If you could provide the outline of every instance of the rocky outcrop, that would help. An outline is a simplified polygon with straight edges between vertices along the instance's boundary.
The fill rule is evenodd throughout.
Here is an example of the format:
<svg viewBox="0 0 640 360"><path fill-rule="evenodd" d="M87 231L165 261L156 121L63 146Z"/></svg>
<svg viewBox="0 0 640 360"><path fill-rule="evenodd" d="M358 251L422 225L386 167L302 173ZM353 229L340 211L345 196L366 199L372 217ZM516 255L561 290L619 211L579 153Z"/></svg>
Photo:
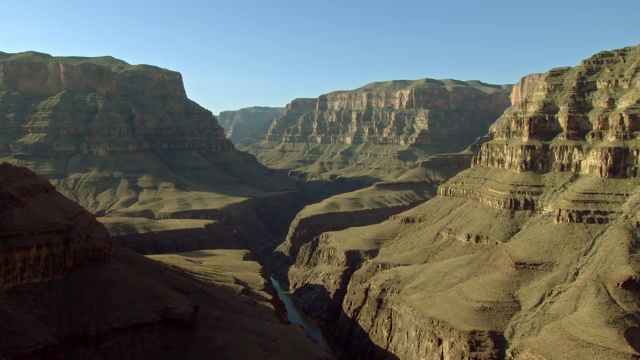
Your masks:
<svg viewBox="0 0 640 360"><path fill-rule="evenodd" d="M544 74L527 76L512 91L513 104L491 128L492 133L482 143L469 168L438 187L438 196L383 223L322 234L311 243L302 247L289 277L303 305L317 298L325 299L310 312L317 315L322 307L333 314L326 331L343 358L467 358L484 359L507 358L637 358L640 348L636 335L640 310L635 279L640 270L635 249L640 242L638 202L637 145L635 122L639 120L640 86L636 74L640 65L640 46L599 53L576 67L556 69ZM352 251L366 249L367 256L347 262L338 262Z"/></svg>
<svg viewBox="0 0 640 360"><path fill-rule="evenodd" d="M256 106L233 111L224 111L219 114L218 119L221 126L225 129L227 136L235 145L247 138L251 138L255 141L260 141L266 136L266 132L260 134L259 129L266 127L268 130L268 123L273 119L281 117L284 113L285 108L261 107Z"/></svg>
<svg viewBox="0 0 640 360"><path fill-rule="evenodd" d="M4 163L0 165L0 248L0 292L22 284L35 283L62 276L75 269L91 266L97 266L108 263L112 256L112 244L108 233L96 220L94 216L86 212L83 208L67 199L57 192L53 186L28 169L15 167Z"/></svg>
<svg viewBox="0 0 640 360"><path fill-rule="evenodd" d="M473 159L473 166L491 169L502 169L518 173L532 172L539 174L566 173L612 179L634 178L638 176L636 122L640 121L640 95L637 82L633 80L639 64L637 48L625 48L595 55L577 67L555 69L545 74L525 77L514 89L513 99L518 100L492 127L494 140L484 144L478 156ZM545 188L557 186L556 181L549 187L526 180L518 185L521 190L494 191L494 201L489 199L492 195L470 195L478 192L467 187L460 181L453 182L440 189L441 194L472 196L485 199L485 203L521 209L540 210L550 205L540 198ZM597 210L584 208L585 204L594 203L593 197L598 197L597 192L575 190L565 193L563 206L571 204L579 207L575 210L563 208L555 209L558 221L572 221L606 222L630 193L624 191L604 192L601 196L609 199L598 203Z"/></svg>

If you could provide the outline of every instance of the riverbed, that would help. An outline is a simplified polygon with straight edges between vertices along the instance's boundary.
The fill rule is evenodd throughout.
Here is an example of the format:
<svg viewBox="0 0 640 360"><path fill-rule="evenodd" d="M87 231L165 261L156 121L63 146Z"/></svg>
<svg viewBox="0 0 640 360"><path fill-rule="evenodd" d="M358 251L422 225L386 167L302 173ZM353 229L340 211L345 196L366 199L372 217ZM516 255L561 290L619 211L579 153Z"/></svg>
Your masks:
<svg viewBox="0 0 640 360"><path fill-rule="evenodd" d="M279 282L271 276L271 282L276 289L279 297L284 304L287 311L288 317L290 322L303 328L307 333L309 337L326 349L331 349L322 332L315 322L298 308L293 301L289 292L283 289Z"/></svg>

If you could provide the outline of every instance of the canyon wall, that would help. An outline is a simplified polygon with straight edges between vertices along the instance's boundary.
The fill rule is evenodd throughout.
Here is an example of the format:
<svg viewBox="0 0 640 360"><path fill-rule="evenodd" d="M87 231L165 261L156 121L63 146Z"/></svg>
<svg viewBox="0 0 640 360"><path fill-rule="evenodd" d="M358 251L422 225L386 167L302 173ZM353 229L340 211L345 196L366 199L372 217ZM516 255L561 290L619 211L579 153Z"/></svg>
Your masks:
<svg viewBox="0 0 640 360"><path fill-rule="evenodd" d="M52 185L28 169L3 163L0 167L0 246L2 250L0 260L0 358L21 359L103 358L172 359L179 357L192 359L301 358L331 359L331 355L307 338L302 330L286 324L286 316L277 302L262 269L248 250L222 250L182 253L159 259L165 266L112 243L107 231L94 216L57 192ZM284 348L273 339L288 339Z"/></svg>
<svg viewBox="0 0 640 360"><path fill-rule="evenodd" d="M345 358L466 358L470 359L595 358L627 359L639 356L640 346L637 339L640 296L635 285L640 272L635 248L640 244L638 200L638 126L640 119L640 46L598 53L575 67L554 69L546 73L527 76L512 89L512 105L491 128L491 133L472 160L472 166L440 186L436 198L378 224L324 233L301 247L289 276L294 298L320 321L340 355Z"/></svg>
<svg viewBox="0 0 640 360"><path fill-rule="evenodd" d="M76 153L106 155L112 152L125 152L144 149L172 149L229 150L233 146L225 139L223 130L216 122L211 113L188 99L179 73L147 65L131 65L113 58L58 58L45 54L30 52L0 57L0 91L3 105L0 111L2 131L4 135L3 148L17 154L40 156L63 155Z"/></svg>
<svg viewBox="0 0 640 360"><path fill-rule="evenodd" d="M132 225L127 228L136 233L136 223L152 220L197 218L223 222L225 226L239 222L235 214L247 220L245 214L286 197L294 215L301 197L293 181L274 173L258 163L253 156L236 150L211 112L192 101L186 95L180 73L148 65L132 65L111 57L55 57L34 51L16 54L0 53L0 161L28 167L49 180L59 191L91 212L103 218L130 218ZM272 242L287 230L285 225L271 233L273 226L264 223L262 218L254 216L248 228L263 228L260 239L267 239L271 243L250 242L249 246L258 250L275 246Z"/></svg>
<svg viewBox="0 0 640 360"><path fill-rule="evenodd" d="M256 141L261 140L260 135L264 136L264 134L256 133L259 129L270 126L270 121L283 115L285 108L262 107L256 106L255 107L245 108L233 111L223 111L219 113L218 120L221 126L225 129L227 137L235 144L239 143L243 140L250 138Z"/></svg>
<svg viewBox="0 0 640 360"><path fill-rule="evenodd" d="M509 104L507 86L501 86L485 84L475 81L465 82L453 80L440 80L425 79L414 81L397 81L374 83L355 90L335 92L320 96L316 101L307 100L303 105L295 102L287 108L287 116L273 122L266 139L274 141L295 142L358 144L366 143L407 145L411 144L440 145L448 143L447 136L454 135L457 141L466 145L487 128Z"/></svg>
<svg viewBox="0 0 640 360"><path fill-rule="evenodd" d="M25 168L19 168L3 163L0 167L0 196L1 202L0 209L1 247L0 292L18 285L39 282L62 276L75 269L90 266L97 266L108 263L112 256L112 244L107 231L96 221L95 217L88 213L80 206L60 195L53 186Z"/></svg>
<svg viewBox="0 0 640 360"><path fill-rule="evenodd" d="M260 162L272 168L291 170L295 177L312 180L332 180L337 178L368 179L368 184L381 180L395 179L417 162L435 154L461 151L478 137L486 134L488 128L510 104L509 95L510 85L492 85L475 81L441 80L423 79L412 81L403 80L373 83L352 91L338 91L323 95L315 99L297 99L287 105L284 115L272 122L264 141L244 148L257 156Z"/></svg>

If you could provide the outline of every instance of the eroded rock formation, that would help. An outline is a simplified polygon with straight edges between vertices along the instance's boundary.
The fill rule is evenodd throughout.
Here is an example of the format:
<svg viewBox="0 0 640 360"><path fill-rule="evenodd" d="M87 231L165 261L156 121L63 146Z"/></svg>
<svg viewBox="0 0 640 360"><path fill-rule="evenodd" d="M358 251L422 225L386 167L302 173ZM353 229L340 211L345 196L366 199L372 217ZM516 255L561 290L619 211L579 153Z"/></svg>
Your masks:
<svg viewBox="0 0 640 360"><path fill-rule="evenodd" d="M265 141L247 148L256 155L261 162L272 168L292 170L294 176L307 179L333 179L337 177L370 178L369 185L376 180L392 180L417 162L437 153L460 152L477 137L485 134L488 128L509 105L508 93L510 86L489 85L476 81L438 80L424 79L414 81L396 81L373 83L352 91L339 91L323 95L316 99L297 99L287 106L284 115L272 122Z"/></svg>
<svg viewBox="0 0 640 360"><path fill-rule="evenodd" d="M246 215L269 206L276 201L288 200L292 219L300 203L299 195L292 181L275 175L259 164L253 156L235 150L212 113L187 98L180 73L146 65L130 65L123 61L112 58L53 57L46 54L28 52L17 54L0 53L0 160L28 167L49 180L66 196L100 217L131 219L130 231L137 233L135 224L148 220L161 221L168 219L205 219L223 222L228 226L239 221L235 215L247 219ZM252 249L273 248L276 235L287 231L285 225L273 232L259 233L259 242L246 242ZM253 229L273 230L270 225L261 223L248 226ZM263 222L262 218L254 216L251 221ZM161 223L155 228L168 228Z"/></svg>
<svg viewBox="0 0 640 360"><path fill-rule="evenodd" d="M640 64L640 46L599 53L576 67L556 69L540 75L526 76L512 91L513 104L491 128L493 139L483 144L471 167L442 185L435 198L379 224L325 233L301 248L289 275L295 297L320 320L344 358L470 358L479 359L510 358L636 358L640 353L638 338L640 293L635 285L640 270L635 249L640 244L638 198L637 152L640 147L637 136L640 119L640 82L637 75Z"/></svg>

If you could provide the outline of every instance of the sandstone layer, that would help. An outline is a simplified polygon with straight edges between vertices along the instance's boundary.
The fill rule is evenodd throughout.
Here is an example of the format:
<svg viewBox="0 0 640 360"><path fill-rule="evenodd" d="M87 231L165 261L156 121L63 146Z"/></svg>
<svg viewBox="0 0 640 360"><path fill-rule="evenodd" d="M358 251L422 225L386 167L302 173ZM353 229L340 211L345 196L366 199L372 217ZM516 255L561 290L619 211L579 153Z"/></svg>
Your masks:
<svg viewBox="0 0 640 360"><path fill-rule="evenodd" d="M28 167L49 180L65 195L99 217L132 218L130 229L136 232L136 224L146 220L187 219L214 220L228 226L251 217L259 222L248 226L254 229L270 230L271 224L265 224L255 213L285 201L293 217L300 201L298 192L292 181L277 176L259 164L253 156L236 150L211 112L188 99L179 73L147 65L131 65L111 57L88 58L74 57L56 57L34 52L14 54L0 53L0 160ZM258 240L274 239L287 229L283 226L274 233L259 233ZM258 250L276 245L249 241L248 245ZM166 223L153 227L167 228Z"/></svg>
<svg viewBox="0 0 640 360"><path fill-rule="evenodd" d="M395 179L418 161L439 153L449 153L461 151L477 137L486 133L489 127L510 104L508 93L510 86L489 85L476 81L439 80L423 79L414 81L394 81L373 83L351 91L339 91L323 95L315 99L297 99L288 104L283 116L272 121L265 140L245 149L257 155L260 162L272 168L290 170L290 175L304 179L318 179L331 180L342 177L364 180L370 186L374 181Z"/></svg>
<svg viewBox="0 0 640 360"><path fill-rule="evenodd" d="M173 255L184 260L162 259L171 266L164 266L118 246L113 246L106 229L89 213L57 192L52 185L25 168L2 164L0 168L0 190L2 218L0 233L2 252L0 292L0 358L21 359L105 358L173 359L178 357L189 359L304 358L332 358L296 328L282 323L286 319L272 296L262 270L246 250L224 250Z"/></svg>
<svg viewBox="0 0 640 360"><path fill-rule="evenodd" d="M438 197L379 224L322 234L301 247L289 277L297 301L320 321L343 358L417 358L513 359L595 358L624 359L640 357L640 322L639 263L636 249L640 243L640 201L638 165L640 110L640 46L598 53L575 67L554 69L544 74L526 76L512 91L513 104L491 128L492 140L482 144L473 166L439 187Z"/></svg>
<svg viewBox="0 0 640 360"><path fill-rule="evenodd" d="M240 143L244 140L255 141L263 140L260 136L260 129L270 126L270 121L276 118L281 117L284 113L284 108L278 108L254 106L255 107L245 108L233 111L221 111L218 117L219 124L225 129L227 137L236 145Z"/></svg>

